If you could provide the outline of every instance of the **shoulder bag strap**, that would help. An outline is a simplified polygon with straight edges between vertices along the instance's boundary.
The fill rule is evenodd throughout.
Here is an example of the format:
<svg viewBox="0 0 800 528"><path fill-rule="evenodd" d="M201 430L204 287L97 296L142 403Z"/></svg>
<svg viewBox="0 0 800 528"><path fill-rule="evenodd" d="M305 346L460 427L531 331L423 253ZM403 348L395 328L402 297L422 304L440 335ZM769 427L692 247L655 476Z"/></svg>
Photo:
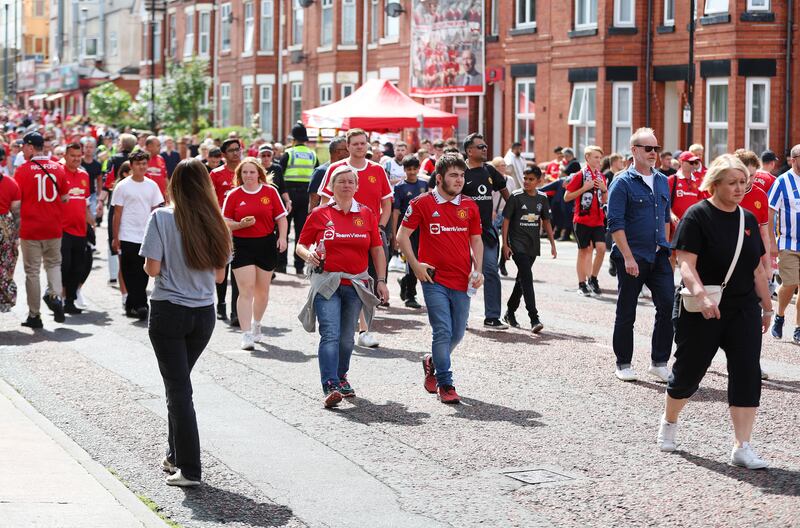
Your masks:
<svg viewBox="0 0 800 528"><path fill-rule="evenodd" d="M53 183L53 184L57 186L57 181L56 177L47 171L44 166L37 161L31 157L31 161L40 167L45 174Z"/></svg>
<svg viewBox="0 0 800 528"><path fill-rule="evenodd" d="M744 226L745 222L744 211L740 205L738 208L740 214L739 229L737 244L733 259L728 270L724 281L721 286L724 289L731 277L740 256L743 243L744 231Z"/></svg>

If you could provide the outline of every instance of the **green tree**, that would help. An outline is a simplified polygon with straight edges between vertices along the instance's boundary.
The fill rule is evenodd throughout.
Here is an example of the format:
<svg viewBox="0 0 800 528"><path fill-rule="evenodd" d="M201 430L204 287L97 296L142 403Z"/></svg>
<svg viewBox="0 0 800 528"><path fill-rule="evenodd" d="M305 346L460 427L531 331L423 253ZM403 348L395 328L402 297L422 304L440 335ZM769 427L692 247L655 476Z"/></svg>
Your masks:
<svg viewBox="0 0 800 528"><path fill-rule="evenodd" d="M89 98L89 114L92 120L113 126L118 126L129 119L128 112L132 103L132 97L128 92L118 87L110 81L91 89L88 94Z"/></svg>
<svg viewBox="0 0 800 528"><path fill-rule="evenodd" d="M194 58L180 63L171 63L168 68L168 74L157 91L155 108L157 121L165 128L186 131L196 134L202 128L207 126L210 107L205 104L206 94L210 84L209 68L208 61L202 59ZM150 98L148 93L144 98Z"/></svg>

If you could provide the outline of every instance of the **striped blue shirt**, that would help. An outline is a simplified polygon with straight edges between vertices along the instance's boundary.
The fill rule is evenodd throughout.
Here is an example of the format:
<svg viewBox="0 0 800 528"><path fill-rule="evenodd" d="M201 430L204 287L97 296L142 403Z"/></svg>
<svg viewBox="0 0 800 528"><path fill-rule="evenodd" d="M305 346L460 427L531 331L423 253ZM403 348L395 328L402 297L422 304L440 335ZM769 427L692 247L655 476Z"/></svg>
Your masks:
<svg viewBox="0 0 800 528"><path fill-rule="evenodd" d="M769 207L775 211L778 218L777 234L778 250L800 251L800 178L790 170L778 177L769 192Z"/></svg>

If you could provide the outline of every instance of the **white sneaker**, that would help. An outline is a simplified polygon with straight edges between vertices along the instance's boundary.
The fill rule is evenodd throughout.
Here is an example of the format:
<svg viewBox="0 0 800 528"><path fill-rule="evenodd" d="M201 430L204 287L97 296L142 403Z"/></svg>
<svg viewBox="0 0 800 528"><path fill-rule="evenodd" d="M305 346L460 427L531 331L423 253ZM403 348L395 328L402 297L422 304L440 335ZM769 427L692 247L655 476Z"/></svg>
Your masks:
<svg viewBox="0 0 800 528"><path fill-rule="evenodd" d="M76 299L74 303L77 308L82 309L87 309L86 301L82 294L82 290L78 289L76 293Z"/></svg>
<svg viewBox="0 0 800 528"><path fill-rule="evenodd" d="M618 367L615 371L615 374L618 379L622 381L638 381L638 375L632 367L628 367L620 370Z"/></svg>
<svg viewBox="0 0 800 528"><path fill-rule="evenodd" d="M749 443L745 442L738 448L734 447L731 454L730 464L736 466L742 467L753 470L754 469L763 469L769 467L769 463L759 458L752 448Z"/></svg>
<svg viewBox="0 0 800 528"><path fill-rule="evenodd" d="M250 350L250 351L254 350L255 341L252 332L245 332L242 334L241 347L242 350Z"/></svg>
<svg viewBox="0 0 800 528"><path fill-rule="evenodd" d="M126 307L126 303L128 295L129 294L123 294L121 295L122 299L122 304L123 308Z"/></svg>
<svg viewBox="0 0 800 528"><path fill-rule="evenodd" d="M667 366L655 366L651 365L648 369L648 373L660 381L666 383L669 381L670 372Z"/></svg>
<svg viewBox="0 0 800 528"><path fill-rule="evenodd" d="M200 481L191 480L183 476L181 469L177 469L175 473L166 477L165 481L167 485L183 487L195 487L201 485Z"/></svg>
<svg viewBox="0 0 800 528"><path fill-rule="evenodd" d="M377 338L373 334L369 332L360 332L357 340L357 344L362 347L374 348L379 346L379 342Z"/></svg>
<svg viewBox="0 0 800 528"><path fill-rule="evenodd" d="M253 321L251 328L251 332L253 336L253 341L257 343L261 343L263 339L263 336L261 332L261 323Z"/></svg>
<svg viewBox="0 0 800 528"><path fill-rule="evenodd" d="M389 271L401 272L405 272L406 267L402 261L399 256L395 255L391 259L388 267Z"/></svg>
<svg viewBox="0 0 800 528"><path fill-rule="evenodd" d="M678 444L675 439L678 425L677 423L669 423L662 414L657 440L657 443L661 451L666 452L671 452L676 450Z"/></svg>

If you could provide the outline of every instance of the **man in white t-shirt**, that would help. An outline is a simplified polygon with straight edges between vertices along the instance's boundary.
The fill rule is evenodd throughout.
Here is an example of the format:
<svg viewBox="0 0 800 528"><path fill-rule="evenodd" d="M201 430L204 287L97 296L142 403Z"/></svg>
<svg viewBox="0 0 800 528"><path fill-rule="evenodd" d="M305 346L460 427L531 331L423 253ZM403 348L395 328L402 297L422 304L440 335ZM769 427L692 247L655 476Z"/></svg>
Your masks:
<svg viewBox="0 0 800 528"><path fill-rule="evenodd" d="M148 314L146 289L149 279L143 268L145 259L138 254L144 237L146 225L152 210L164 203L164 198L155 181L145 177L148 167L149 154L141 149L130 154L128 161L131 166L131 176L119 182L115 186L111 205L115 207L114 211L112 248L120 255L120 267L128 293L125 302L126 315L143 320L147 319Z"/></svg>
<svg viewBox="0 0 800 528"><path fill-rule="evenodd" d="M408 152L408 147L406 143L401 141L394 146L395 158L384 158L381 163L388 175L392 189L396 185L403 182L405 177L405 171L402 165L402 161Z"/></svg>
<svg viewBox="0 0 800 528"><path fill-rule="evenodd" d="M522 183L524 179L524 171L527 165L525 160L522 155L522 144L519 142L514 142L508 152L505 154L504 159L506 163L511 169L511 176L514 180L515 185L514 189L522 188Z"/></svg>

